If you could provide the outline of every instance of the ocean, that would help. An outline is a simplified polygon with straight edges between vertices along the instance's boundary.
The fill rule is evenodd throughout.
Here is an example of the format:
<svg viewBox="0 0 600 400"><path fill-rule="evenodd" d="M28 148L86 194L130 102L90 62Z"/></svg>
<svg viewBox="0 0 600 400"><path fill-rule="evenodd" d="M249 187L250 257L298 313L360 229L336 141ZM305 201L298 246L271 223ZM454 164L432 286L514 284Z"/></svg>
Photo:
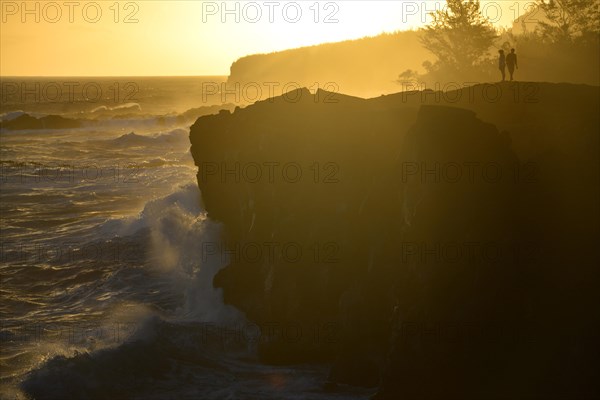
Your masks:
<svg viewBox="0 0 600 400"><path fill-rule="evenodd" d="M212 277L228 263L222 256L202 254L202 243L219 242L223 226L207 217L196 181L196 170L190 152L189 127L199 115L214 113L230 99L217 93L226 77L128 77L74 78L1 78L0 182L1 248L0 398L5 399L166 399L367 399L373 392L349 387L328 394L323 388L329 370L326 365L264 365L257 359L257 342L269 339L238 310L223 303L221 292L213 288Z"/></svg>

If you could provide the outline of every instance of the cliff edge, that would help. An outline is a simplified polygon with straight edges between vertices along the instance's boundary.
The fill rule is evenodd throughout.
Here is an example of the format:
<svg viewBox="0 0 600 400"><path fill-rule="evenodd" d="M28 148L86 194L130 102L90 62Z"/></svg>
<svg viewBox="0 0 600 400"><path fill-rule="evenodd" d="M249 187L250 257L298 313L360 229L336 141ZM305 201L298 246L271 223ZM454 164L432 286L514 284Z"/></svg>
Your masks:
<svg viewBox="0 0 600 400"><path fill-rule="evenodd" d="M214 285L222 288L225 302L236 306L260 326L293 327L294 334L274 335L259 344L263 362L282 363L325 361L331 363L331 391L337 382L379 388L377 399L408 398L539 398L590 397L596 391L591 371L595 370L600 316L594 306L594 288L598 285L599 193L599 88L581 85L530 83L478 85L449 92L407 92L367 100L323 91L299 90L234 111L199 118L191 128L192 155L198 168L198 183L208 215L224 224L223 246L231 261L215 278Z"/></svg>

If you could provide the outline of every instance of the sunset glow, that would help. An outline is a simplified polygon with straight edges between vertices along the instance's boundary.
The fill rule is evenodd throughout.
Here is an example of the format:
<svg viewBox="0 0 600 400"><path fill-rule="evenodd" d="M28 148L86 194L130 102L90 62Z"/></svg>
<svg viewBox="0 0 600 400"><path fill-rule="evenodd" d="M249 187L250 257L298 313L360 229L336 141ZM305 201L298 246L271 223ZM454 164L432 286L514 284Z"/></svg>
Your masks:
<svg viewBox="0 0 600 400"><path fill-rule="evenodd" d="M243 56L256 53L265 53L297 47L364 37L392 31L420 28L429 20L427 13L444 4L440 1L340 1L260 2L162 1L114 2L110 1L90 2L27 2L1 1L1 45L0 74L4 76L62 76L227 75L232 62ZM499 26L509 26L515 17L523 13L531 2L521 1L481 1L487 15Z"/></svg>

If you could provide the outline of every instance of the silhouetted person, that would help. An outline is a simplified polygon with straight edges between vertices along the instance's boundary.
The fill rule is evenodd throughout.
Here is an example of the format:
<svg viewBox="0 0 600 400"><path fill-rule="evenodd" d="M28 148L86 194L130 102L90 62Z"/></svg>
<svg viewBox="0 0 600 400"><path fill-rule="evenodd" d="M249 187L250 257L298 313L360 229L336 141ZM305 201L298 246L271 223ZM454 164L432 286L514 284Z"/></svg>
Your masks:
<svg viewBox="0 0 600 400"><path fill-rule="evenodd" d="M506 58L504 52L504 50L499 50L499 68L501 72L502 76L502 80L504 83L506 76L505 72L506 62Z"/></svg>
<svg viewBox="0 0 600 400"><path fill-rule="evenodd" d="M506 56L506 64L508 68L510 75L510 80L513 81L513 75L515 70L515 66L518 70L517 56L515 52L515 48L511 49L511 53Z"/></svg>

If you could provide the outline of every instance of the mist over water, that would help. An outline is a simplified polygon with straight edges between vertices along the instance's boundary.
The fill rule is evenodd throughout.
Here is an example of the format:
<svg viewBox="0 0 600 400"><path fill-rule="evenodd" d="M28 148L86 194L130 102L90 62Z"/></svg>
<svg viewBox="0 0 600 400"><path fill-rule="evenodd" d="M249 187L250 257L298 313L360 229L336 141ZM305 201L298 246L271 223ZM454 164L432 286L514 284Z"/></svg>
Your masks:
<svg viewBox="0 0 600 400"><path fill-rule="evenodd" d="M222 254L203 255L204 243L219 243L223 227L206 216L196 181L196 169L189 151L189 126L203 110L184 113L193 107L213 105L201 102L202 82L219 83L225 78L91 78L24 80L31 92L3 93L3 123L27 115L40 119L52 114L84 122L80 127L49 129L3 129L1 133L1 179L2 247L0 269L2 284L1 364L2 368L1 394L3 398L23 398L22 388L37 398L109 397L160 398L175 393L186 398L224 398L244 390L277 394L281 386L271 383L286 380L289 374L304 376L285 390L301 391L317 388L327 371L323 366L292 370L260 366L256 361L256 329L239 310L223 304L221 290L213 288L213 277L228 261ZM50 89L71 81L103 88L106 97L94 102L84 99L81 91L62 101L44 99ZM115 102L113 88L134 81L135 98ZM146 366L134 372L122 368L124 361ZM149 391L140 382L154 382L156 386ZM182 390L180 381L195 383ZM245 327L244 336L239 336L239 327Z"/></svg>

